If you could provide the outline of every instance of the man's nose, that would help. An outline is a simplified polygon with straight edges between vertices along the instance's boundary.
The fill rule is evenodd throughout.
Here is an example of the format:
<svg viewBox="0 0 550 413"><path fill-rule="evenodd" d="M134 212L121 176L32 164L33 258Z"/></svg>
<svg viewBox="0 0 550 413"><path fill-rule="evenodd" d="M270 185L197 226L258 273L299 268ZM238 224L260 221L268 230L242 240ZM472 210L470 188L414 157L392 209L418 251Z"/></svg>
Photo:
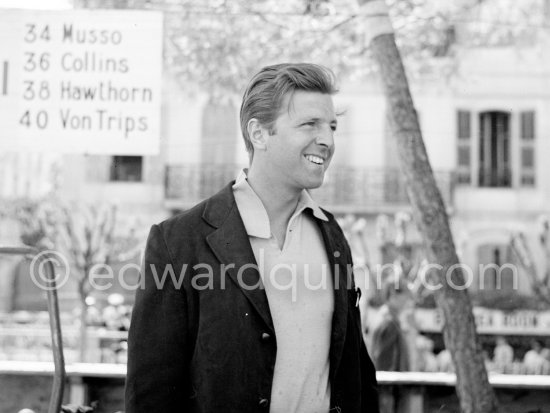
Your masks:
<svg viewBox="0 0 550 413"><path fill-rule="evenodd" d="M318 135L316 139L316 143L320 145L325 146L330 149L334 146L334 132L329 124L325 126L321 128L321 129L318 133Z"/></svg>

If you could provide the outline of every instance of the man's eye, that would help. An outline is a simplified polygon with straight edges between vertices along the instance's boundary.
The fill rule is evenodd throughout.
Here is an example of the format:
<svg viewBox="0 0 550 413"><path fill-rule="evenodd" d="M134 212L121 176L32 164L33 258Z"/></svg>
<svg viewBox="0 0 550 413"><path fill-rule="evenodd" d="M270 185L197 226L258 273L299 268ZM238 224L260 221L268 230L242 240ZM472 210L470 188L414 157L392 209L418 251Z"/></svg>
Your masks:
<svg viewBox="0 0 550 413"><path fill-rule="evenodd" d="M330 127L333 132L336 132L337 128L337 126L335 125L331 125Z"/></svg>
<svg viewBox="0 0 550 413"><path fill-rule="evenodd" d="M309 121L311 122L306 122L301 125L305 126L315 126L316 123L313 121Z"/></svg>

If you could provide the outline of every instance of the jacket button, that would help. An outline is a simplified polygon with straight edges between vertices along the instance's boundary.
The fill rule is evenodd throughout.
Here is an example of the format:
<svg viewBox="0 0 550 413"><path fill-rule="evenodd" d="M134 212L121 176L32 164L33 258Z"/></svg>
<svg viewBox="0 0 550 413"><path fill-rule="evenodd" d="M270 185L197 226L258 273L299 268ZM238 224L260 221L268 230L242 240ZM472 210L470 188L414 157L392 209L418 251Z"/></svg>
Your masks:
<svg viewBox="0 0 550 413"><path fill-rule="evenodd" d="M268 407L269 403L269 400L264 398L262 398L259 402L259 406L263 408Z"/></svg>
<svg viewBox="0 0 550 413"><path fill-rule="evenodd" d="M271 338L270 334L266 333L263 333L261 337L263 341L267 341Z"/></svg>

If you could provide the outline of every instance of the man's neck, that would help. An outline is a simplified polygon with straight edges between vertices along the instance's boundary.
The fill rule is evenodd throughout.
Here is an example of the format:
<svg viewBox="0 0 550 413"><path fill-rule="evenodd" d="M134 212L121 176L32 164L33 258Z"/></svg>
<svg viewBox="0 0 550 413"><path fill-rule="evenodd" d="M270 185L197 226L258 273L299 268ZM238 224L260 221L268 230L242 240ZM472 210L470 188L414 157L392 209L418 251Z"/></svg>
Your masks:
<svg viewBox="0 0 550 413"><path fill-rule="evenodd" d="M265 208L269 218L272 231L282 243L280 234L282 229L286 229L289 221L296 208L301 192L300 190L293 190L286 188L279 182L273 182L268 176L251 169L248 173L247 178L250 185L262 202Z"/></svg>

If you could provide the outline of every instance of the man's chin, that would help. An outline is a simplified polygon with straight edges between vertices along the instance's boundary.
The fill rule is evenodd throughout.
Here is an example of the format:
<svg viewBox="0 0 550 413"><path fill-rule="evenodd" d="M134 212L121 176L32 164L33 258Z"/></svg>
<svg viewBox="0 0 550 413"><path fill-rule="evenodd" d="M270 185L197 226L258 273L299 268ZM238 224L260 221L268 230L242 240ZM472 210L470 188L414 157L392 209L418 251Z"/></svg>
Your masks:
<svg viewBox="0 0 550 413"><path fill-rule="evenodd" d="M312 182L309 182L307 186L305 186L305 189L310 190L318 189L319 188L323 185L324 181L324 177L320 179L320 180Z"/></svg>

